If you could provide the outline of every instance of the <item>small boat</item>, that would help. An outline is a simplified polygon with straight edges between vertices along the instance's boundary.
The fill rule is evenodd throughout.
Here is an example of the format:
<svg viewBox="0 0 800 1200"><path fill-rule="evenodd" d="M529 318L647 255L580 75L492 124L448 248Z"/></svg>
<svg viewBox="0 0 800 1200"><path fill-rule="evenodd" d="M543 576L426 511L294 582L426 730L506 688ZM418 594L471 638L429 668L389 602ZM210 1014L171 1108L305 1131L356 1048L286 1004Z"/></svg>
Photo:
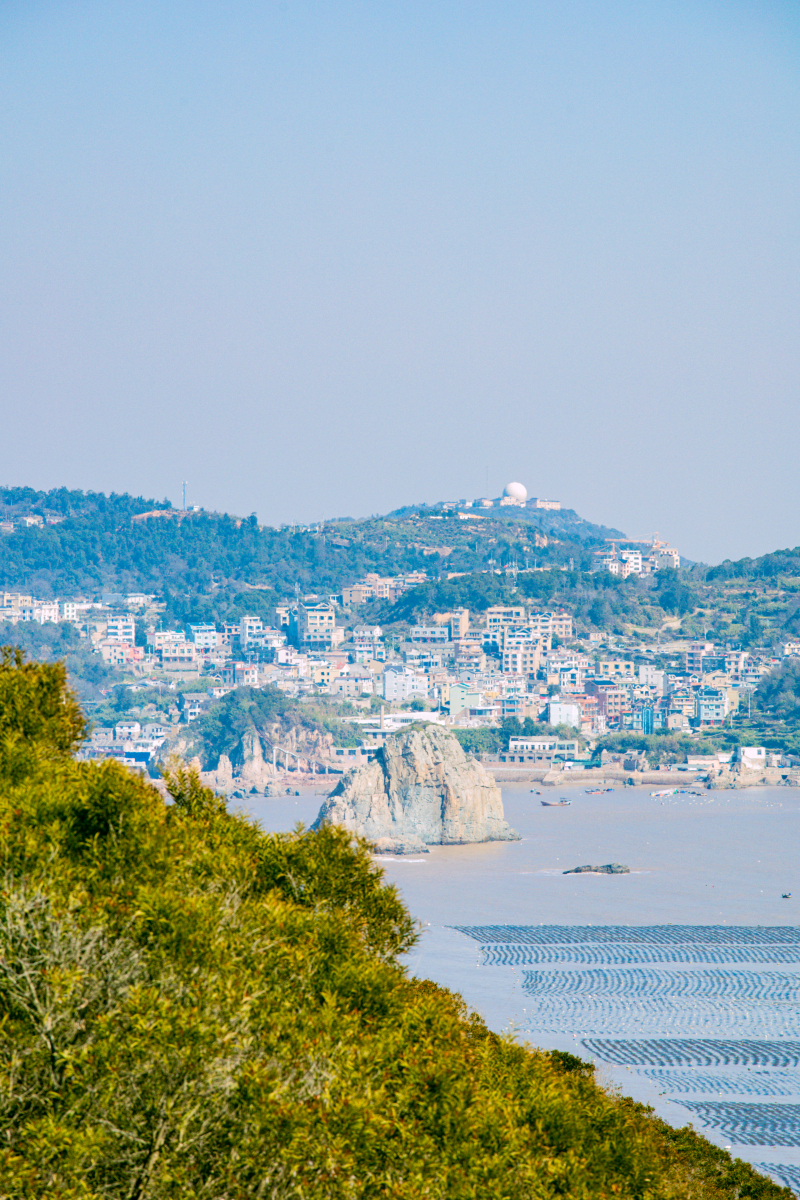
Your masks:
<svg viewBox="0 0 800 1200"><path fill-rule="evenodd" d="M585 794L592 795L604 794L614 792L614 787L606 787L602 788L585 789Z"/></svg>
<svg viewBox="0 0 800 1200"><path fill-rule="evenodd" d="M539 790L531 789L531 794L540 795L542 794Z"/></svg>
<svg viewBox="0 0 800 1200"><path fill-rule="evenodd" d="M571 801L561 797L558 801L551 801L541 800L541 805L547 807L563 807L571 805Z"/></svg>

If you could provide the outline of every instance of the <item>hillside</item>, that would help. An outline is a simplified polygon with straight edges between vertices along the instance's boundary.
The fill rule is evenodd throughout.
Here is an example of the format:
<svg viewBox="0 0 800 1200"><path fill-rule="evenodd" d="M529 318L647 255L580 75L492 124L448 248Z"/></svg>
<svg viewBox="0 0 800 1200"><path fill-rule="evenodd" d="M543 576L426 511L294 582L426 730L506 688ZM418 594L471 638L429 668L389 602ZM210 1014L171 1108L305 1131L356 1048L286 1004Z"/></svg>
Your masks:
<svg viewBox="0 0 800 1200"><path fill-rule="evenodd" d="M791 1195L689 1129L669 1128L646 1108L597 1086L591 1066L564 1052L545 1053L492 1033L459 997L408 974L402 958L419 937L415 922L375 865L367 845L334 828L267 836L181 770L167 778L172 803L118 763L75 763L70 753L82 735L80 712L65 691L63 667L26 665L6 655L0 663L0 855L4 884L0 928L1 1196L63 1200L168 1200L179 1197L281 1197L290 1200L472 1200L615 1196L625 1200L777 1200Z"/></svg>
<svg viewBox="0 0 800 1200"><path fill-rule="evenodd" d="M658 653L662 639L701 638L768 654L800 633L800 548L713 566L698 564L625 579L592 569L593 554L616 532L585 521L573 512L510 508L456 510L442 506L409 508L365 520L345 519L310 528L260 528L255 519L203 512L184 513L150 499L59 490L47 493L24 489L0 489L0 509L14 530L0 535L0 588L61 597L143 592L157 595L165 606L159 616L165 628L179 628L190 622L233 623L250 613L271 624L275 603L307 595L336 595L371 571L384 576L426 571L429 581L404 593L396 603L378 602L362 606L352 618L385 626L391 637L402 635L408 625L463 606L478 614L493 604L524 602L571 612L579 638L598 631L627 644L627 652L648 647ZM5 636L42 660L65 654L84 699L94 701L124 676L117 669L105 666L71 635L15 626ZM33 518L56 523L27 526L24 521Z"/></svg>
<svg viewBox="0 0 800 1200"><path fill-rule="evenodd" d="M206 512L181 513L166 504L128 496L106 496L61 490L46 493L23 489L0 489L0 510L14 528L0 540L0 588L34 591L42 596L120 591L166 593L179 616L189 603L201 619L222 619L235 595L252 586L268 585L279 596L293 596L298 591L336 592L372 570L388 576L418 570L458 572L537 561L542 564L590 566L591 549L613 532L586 522L571 512L552 513L500 508L466 521L439 509L416 509L364 520L343 520L309 528L261 528L254 519ZM56 523L30 526L23 522L33 516Z"/></svg>

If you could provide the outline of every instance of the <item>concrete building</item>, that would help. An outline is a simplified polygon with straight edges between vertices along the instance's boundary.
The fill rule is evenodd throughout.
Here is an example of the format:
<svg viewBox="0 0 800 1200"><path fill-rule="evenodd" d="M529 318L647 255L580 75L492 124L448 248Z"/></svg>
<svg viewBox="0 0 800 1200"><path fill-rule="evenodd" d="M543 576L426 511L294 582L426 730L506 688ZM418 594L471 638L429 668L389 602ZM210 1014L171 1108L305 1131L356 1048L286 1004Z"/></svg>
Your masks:
<svg viewBox="0 0 800 1200"><path fill-rule="evenodd" d="M688 673L699 675L703 673L703 662L706 657L715 653L715 644L708 642L693 642L684 655L684 668Z"/></svg>
<svg viewBox="0 0 800 1200"><path fill-rule="evenodd" d="M353 649L352 658L357 663L381 662L385 661L385 644L383 638L381 626L359 626L354 628L352 634Z"/></svg>
<svg viewBox="0 0 800 1200"><path fill-rule="evenodd" d="M186 643L186 636L184 631L160 630L149 633L147 639L148 646L152 647L155 652L159 653L166 647Z"/></svg>
<svg viewBox="0 0 800 1200"><path fill-rule="evenodd" d="M522 626L526 624L526 611L524 607L493 606L486 610L485 617L485 628L488 641L498 641L504 628L510 626Z"/></svg>
<svg viewBox="0 0 800 1200"><path fill-rule="evenodd" d="M256 616L250 615L245 615L240 619L239 626L239 642L243 649L247 648L249 644L257 642L263 632L264 627L262 619Z"/></svg>
<svg viewBox="0 0 800 1200"><path fill-rule="evenodd" d="M502 674L531 676L535 676L540 666L542 643L537 639L528 639L515 643L511 643L508 648L502 651Z"/></svg>
<svg viewBox="0 0 800 1200"><path fill-rule="evenodd" d="M447 643L450 639L450 629L448 624L435 624L434 625L418 626L411 627L409 635L409 640L414 643Z"/></svg>
<svg viewBox="0 0 800 1200"><path fill-rule="evenodd" d="M183 692L179 699L179 705L185 722L194 722L210 705L212 701L212 697L207 692L193 693Z"/></svg>
<svg viewBox="0 0 800 1200"><path fill-rule="evenodd" d="M695 707L694 718L701 724L720 725L724 723L725 718L728 714L728 700L726 691L709 688L702 688L695 695Z"/></svg>
<svg viewBox="0 0 800 1200"><path fill-rule="evenodd" d="M211 624L188 625L189 637L196 647L199 652L203 652L213 650L217 648L219 644L219 635L215 625Z"/></svg>
<svg viewBox="0 0 800 1200"><path fill-rule="evenodd" d="M579 754L579 744L577 740L563 739L555 737L546 738L510 737L508 752L500 754L501 760L549 764L555 761L573 761Z"/></svg>
<svg viewBox="0 0 800 1200"><path fill-rule="evenodd" d="M628 660L614 659L603 659L598 661L597 672L598 678L607 679L631 679L635 678L635 670L634 663Z"/></svg>
<svg viewBox="0 0 800 1200"><path fill-rule="evenodd" d="M300 649L307 650L328 650L342 638L336 638L335 609L330 602L324 601L318 603L300 604L290 614L290 634Z"/></svg>
<svg viewBox="0 0 800 1200"><path fill-rule="evenodd" d="M469 610L462 607L449 615L450 636L452 641L458 641L466 636L469 630L470 622L470 615Z"/></svg>
<svg viewBox="0 0 800 1200"><path fill-rule="evenodd" d="M567 725L579 730L582 722L582 713L581 706L577 703L553 700L547 705L548 721L551 725Z"/></svg>
<svg viewBox="0 0 800 1200"><path fill-rule="evenodd" d="M573 636L573 621L572 616L563 612L558 612L534 610L529 613L526 623L533 635L545 638L557 637L561 640L571 640Z"/></svg>
<svg viewBox="0 0 800 1200"><path fill-rule="evenodd" d="M197 671L197 653L196 648L192 642L174 640L161 646L160 654L161 666L166 671L181 671L186 670Z"/></svg>
<svg viewBox="0 0 800 1200"><path fill-rule="evenodd" d="M384 672L383 679L383 694L386 701L391 703L400 702L417 697L426 699L429 688L429 682L426 676L407 667L393 664L389 664Z"/></svg>
<svg viewBox="0 0 800 1200"><path fill-rule="evenodd" d="M108 665L117 666L124 666L134 662L144 660L144 648L135 646L130 642L124 642L113 639L102 639L97 647L103 659Z"/></svg>

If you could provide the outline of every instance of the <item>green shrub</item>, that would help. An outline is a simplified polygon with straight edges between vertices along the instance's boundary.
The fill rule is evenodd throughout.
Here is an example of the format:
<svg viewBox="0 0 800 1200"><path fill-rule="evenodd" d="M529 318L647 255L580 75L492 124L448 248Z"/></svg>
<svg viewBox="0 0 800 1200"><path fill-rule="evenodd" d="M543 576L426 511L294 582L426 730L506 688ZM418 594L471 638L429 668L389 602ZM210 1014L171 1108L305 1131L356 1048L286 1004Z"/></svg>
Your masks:
<svg viewBox="0 0 800 1200"><path fill-rule="evenodd" d="M0 796L0 854L4 883L0 904L0 1196L40 1200L157 1200L223 1198L507 1200L553 1197L699 1198L790 1196L691 1131L672 1131L642 1106L598 1088L589 1065L566 1053L542 1053L491 1033L457 995L409 976L400 958L416 942L416 928L394 888L386 886L366 844L336 828L269 835L225 806L184 767L167 774L172 801L118 763L75 763L69 755L76 733L74 709L59 677L61 709L51 703L55 678L44 668L6 660L0 693L0 726L30 744L25 774L3 773Z"/></svg>

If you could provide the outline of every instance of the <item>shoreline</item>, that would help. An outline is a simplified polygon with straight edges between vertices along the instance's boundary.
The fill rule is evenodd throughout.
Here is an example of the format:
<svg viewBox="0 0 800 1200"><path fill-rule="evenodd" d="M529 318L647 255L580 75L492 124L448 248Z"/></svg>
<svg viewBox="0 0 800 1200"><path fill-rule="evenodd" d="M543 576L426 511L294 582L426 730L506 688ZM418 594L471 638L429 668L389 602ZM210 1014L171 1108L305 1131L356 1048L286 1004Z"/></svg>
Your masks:
<svg viewBox="0 0 800 1200"><path fill-rule="evenodd" d="M546 787L557 787L588 783L602 786L623 784L630 779L634 786L652 785L658 787L698 786L708 790L743 790L749 788L771 786L800 787L800 776L783 768L769 768L764 771L740 773L723 772L709 779L706 774L683 771L628 771L616 766L578 770L545 770L541 768L507 767L483 762L484 766L498 784L534 782Z"/></svg>

